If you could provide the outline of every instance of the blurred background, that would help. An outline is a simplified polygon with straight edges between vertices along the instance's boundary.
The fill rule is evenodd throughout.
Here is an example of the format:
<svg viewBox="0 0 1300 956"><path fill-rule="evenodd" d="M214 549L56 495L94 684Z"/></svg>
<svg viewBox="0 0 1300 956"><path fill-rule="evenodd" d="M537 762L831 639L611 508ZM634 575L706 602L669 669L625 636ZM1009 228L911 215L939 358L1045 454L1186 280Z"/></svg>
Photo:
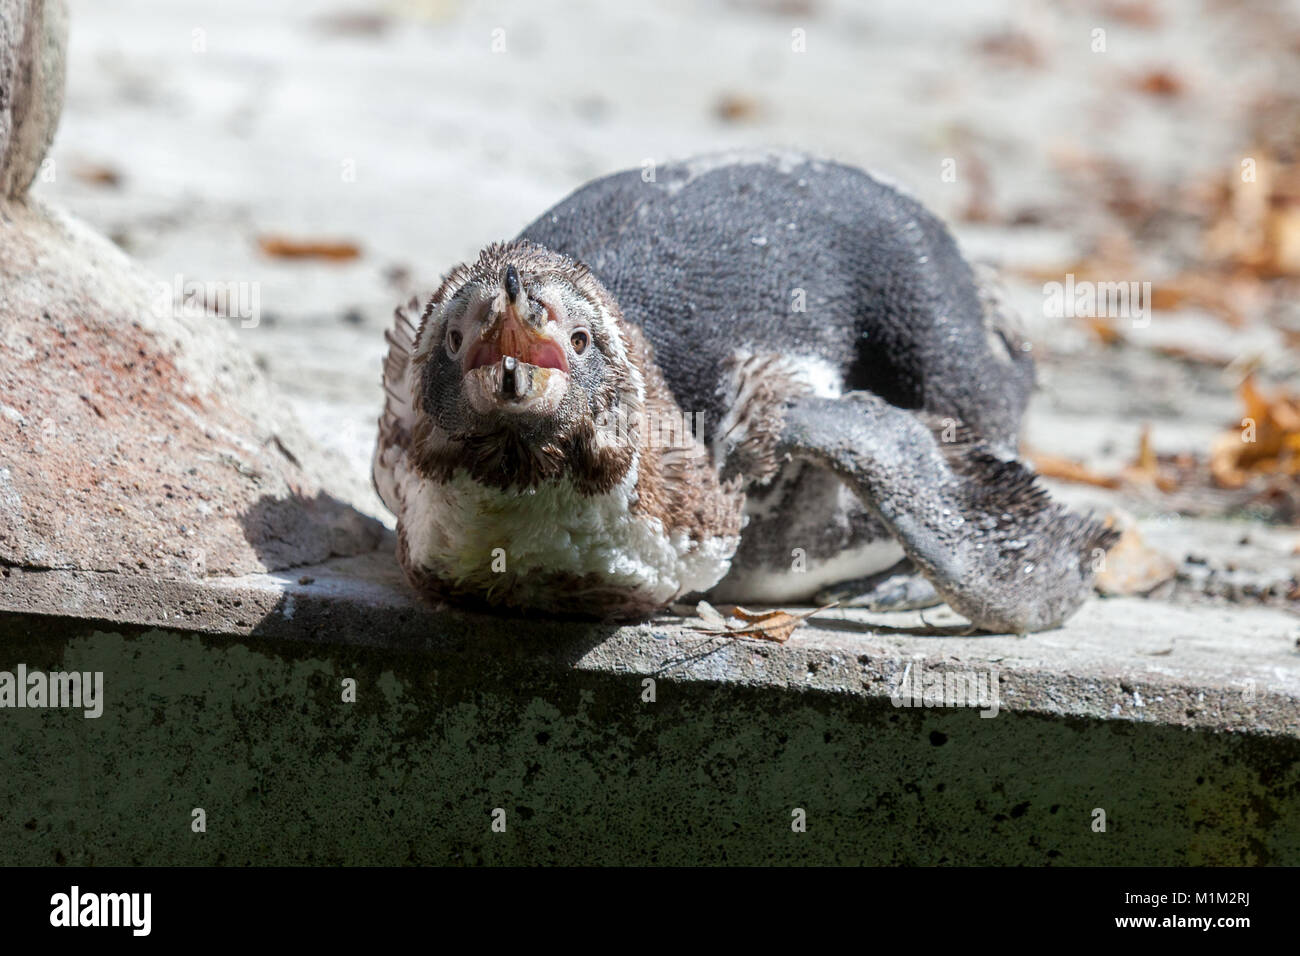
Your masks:
<svg viewBox="0 0 1300 956"><path fill-rule="evenodd" d="M1300 3L1130 0L1112 2L731 0L637 4L436 0L222 0L72 0L68 97L54 149L33 191L88 220L167 282L245 283L257 291L257 320L229 323L350 480L353 504L387 520L368 483L384 329L397 302L430 292L444 272L491 241L507 238L585 181L617 170L730 148L785 145L865 167L901 184L949 221L970 258L998 266L1039 355L1040 387L1027 422L1023 450L1067 500L1131 517L1141 532L1117 589L1300 606ZM1059 315L1046 289L1065 282L1126 282L1145 287L1142 315Z"/></svg>

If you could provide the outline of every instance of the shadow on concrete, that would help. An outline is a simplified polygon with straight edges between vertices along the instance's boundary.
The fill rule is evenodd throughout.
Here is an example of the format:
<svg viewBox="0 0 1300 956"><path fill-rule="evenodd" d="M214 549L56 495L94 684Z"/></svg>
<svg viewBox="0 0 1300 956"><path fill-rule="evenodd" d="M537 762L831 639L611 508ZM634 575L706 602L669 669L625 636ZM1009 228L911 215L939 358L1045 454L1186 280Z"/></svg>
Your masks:
<svg viewBox="0 0 1300 956"><path fill-rule="evenodd" d="M324 491L309 497L297 493L283 498L264 495L239 517L245 538L268 571L277 571L297 566L320 563L334 557L347 557L376 550L384 536L384 525Z"/></svg>
<svg viewBox="0 0 1300 956"><path fill-rule="evenodd" d="M259 637L339 645L360 645L410 651L488 654L506 658L543 657L553 666L573 667L593 649L618 631L618 623L497 608L470 600L438 605L421 598L406 580L395 557L396 535L343 501L322 493L313 497L263 498L239 518L247 541L282 589L277 599L265 602L252 630Z"/></svg>

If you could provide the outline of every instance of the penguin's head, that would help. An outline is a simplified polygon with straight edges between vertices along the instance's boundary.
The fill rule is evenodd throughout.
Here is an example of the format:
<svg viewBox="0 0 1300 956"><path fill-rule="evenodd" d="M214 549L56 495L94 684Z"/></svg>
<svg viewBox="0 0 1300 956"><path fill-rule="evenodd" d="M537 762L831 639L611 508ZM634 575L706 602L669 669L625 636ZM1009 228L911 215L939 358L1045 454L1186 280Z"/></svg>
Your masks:
<svg viewBox="0 0 1300 956"><path fill-rule="evenodd" d="M638 414L644 400L644 384L613 297L585 266L531 242L489 245L474 263L459 266L449 274L426 307L413 354L412 374L416 416L414 460L427 477L444 480L461 467L476 481L498 488L531 488L543 480L569 478L582 490L607 491L625 477L637 454L636 431L624 426Z"/></svg>

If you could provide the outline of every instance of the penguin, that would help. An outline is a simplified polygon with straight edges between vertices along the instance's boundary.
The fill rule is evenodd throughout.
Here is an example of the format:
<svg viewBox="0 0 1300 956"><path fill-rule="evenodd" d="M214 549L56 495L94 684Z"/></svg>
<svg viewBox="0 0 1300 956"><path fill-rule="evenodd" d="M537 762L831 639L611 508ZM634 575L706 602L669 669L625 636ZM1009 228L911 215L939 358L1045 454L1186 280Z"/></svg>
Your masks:
<svg viewBox="0 0 1300 956"><path fill-rule="evenodd" d="M373 463L374 486L397 519L397 557L414 589L432 602L611 620L640 619L693 596L748 605L838 601L880 610L924 608L944 602L982 631L1024 633L1057 627L1079 607L1116 532L1053 501L1015 451L1020 424L1034 384L1032 349L988 274L967 263L944 224L904 190L851 166L791 151L719 154L605 176L578 189L509 240L450 270L427 303L414 300L396 311L383 373L386 396Z"/></svg>

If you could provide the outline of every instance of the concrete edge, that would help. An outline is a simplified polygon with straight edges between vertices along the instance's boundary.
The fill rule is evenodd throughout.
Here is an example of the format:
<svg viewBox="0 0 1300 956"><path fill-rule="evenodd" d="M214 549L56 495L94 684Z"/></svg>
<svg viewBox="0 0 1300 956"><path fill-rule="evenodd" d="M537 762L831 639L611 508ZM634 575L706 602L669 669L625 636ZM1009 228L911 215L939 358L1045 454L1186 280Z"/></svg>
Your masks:
<svg viewBox="0 0 1300 956"><path fill-rule="evenodd" d="M962 636L952 625L961 619L936 614L886 615L836 610L812 620L784 644L705 633L687 619L666 617L630 626L530 619L524 629L520 619L424 607L405 585L387 550L357 557L333 559L318 566L238 578L174 579L63 569L4 569L0 612L81 620L106 628L160 628L230 638L381 648L404 652L494 656L549 667L669 681L691 681L845 695L902 706L932 706L932 693L945 682L960 704L984 711L1180 726L1190 730L1300 737L1300 656L1285 647L1286 631L1260 636L1256 657L1205 644L1218 633L1202 612L1133 599L1095 601L1063 630L1028 636ZM1142 614L1160 613L1170 633L1188 633L1182 659L1160 648L1146 649L1119 622L1143 629ZM1291 618L1283 612L1267 612L1266 628L1284 629ZM962 701L962 689L982 688L984 698ZM996 707L990 706L991 678L997 678ZM1227 644L1240 636L1223 632Z"/></svg>

